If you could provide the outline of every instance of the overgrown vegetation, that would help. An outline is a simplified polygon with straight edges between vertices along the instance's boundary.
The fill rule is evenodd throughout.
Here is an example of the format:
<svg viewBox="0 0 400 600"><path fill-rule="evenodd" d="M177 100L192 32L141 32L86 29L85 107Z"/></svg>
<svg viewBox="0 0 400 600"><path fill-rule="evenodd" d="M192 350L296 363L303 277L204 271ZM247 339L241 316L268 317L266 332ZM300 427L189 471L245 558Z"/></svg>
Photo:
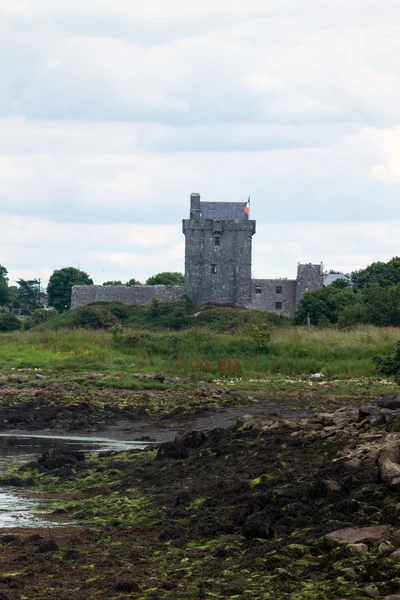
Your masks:
<svg viewBox="0 0 400 600"><path fill-rule="evenodd" d="M389 355L400 336L400 330L393 328L358 327L350 333L345 330L324 330L301 328L281 328L270 326L267 331L272 336L263 348L254 336L251 323L243 323L231 332L222 334L204 327L198 327L181 331L142 329L133 330L117 326L111 333L105 330L97 331L85 329L19 332L0 336L0 373L9 373L14 369L40 369L45 373L84 374L98 371L109 377L107 386L128 384L134 372L154 374L164 372L168 378L176 376L193 379L241 378L245 380L284 376L308 377L310 373L321 372L328 378L373 377L376 373L372 358L377 355Z"/></svg>

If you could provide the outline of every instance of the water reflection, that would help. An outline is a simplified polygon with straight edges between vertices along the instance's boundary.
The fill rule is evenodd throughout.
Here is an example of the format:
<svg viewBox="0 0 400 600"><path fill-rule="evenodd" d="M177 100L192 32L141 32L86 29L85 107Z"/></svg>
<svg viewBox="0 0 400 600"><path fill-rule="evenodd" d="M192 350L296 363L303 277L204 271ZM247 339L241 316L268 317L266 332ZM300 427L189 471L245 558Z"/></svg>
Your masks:
<svg viewBox="0 0 400 600"><path fill-rule="evenodd" d="M81 437L67 437L59 436L55 437L43 436L0 434L0 472L4 472L11 466L21 464L35 460L45 452L53 448L60 448L72 450L81 450L87 452L97 452L109 450L124 450L132 448L145 448L147 443L120 441L101 438L97 439ZM35 499L21 497L13 493L9 488L5 489L0 489L0 528L21 527L44 527L58 524L51 521L35 517L32 512L45 511L45 504L39 502Z"/></svg>

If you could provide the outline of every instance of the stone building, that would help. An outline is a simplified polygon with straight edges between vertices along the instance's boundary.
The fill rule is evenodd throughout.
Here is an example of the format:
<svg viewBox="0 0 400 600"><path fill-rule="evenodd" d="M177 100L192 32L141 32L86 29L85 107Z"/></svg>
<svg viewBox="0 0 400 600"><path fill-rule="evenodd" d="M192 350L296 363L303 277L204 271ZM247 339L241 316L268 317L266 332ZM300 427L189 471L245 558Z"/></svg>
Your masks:
<svg viewBox="0 0 400 600"><path fill-rule="evenodd" d="M298 302L306 291L320 288L324 286L323 264L298 264L296 279L252 279L251 273L252 261L252 239L256 229L256 222L249 219L245 202L202 202L199 194L195 193L190 197L190 219L183 219L183 232L185 236L185 287L175 286L74 286L72 291L71 308L102 301L149 305L155 296L162 302L170 302L182 299L185 293L197 304L225 304L250 309L267 310L293 316Z"/></svg>
<svg viewBox="0 0 400 600"><path fill-rule="evenodd" d="M183 220L183 232L185 236L185 290L194 302L199 304L214 303L226 303L244 307L251 305L252 288L251 275L252 253L252 237L255 233L256 223L250 219L245 211L246 203L201 202L199 194L191 194L190 219Z"/></svg>

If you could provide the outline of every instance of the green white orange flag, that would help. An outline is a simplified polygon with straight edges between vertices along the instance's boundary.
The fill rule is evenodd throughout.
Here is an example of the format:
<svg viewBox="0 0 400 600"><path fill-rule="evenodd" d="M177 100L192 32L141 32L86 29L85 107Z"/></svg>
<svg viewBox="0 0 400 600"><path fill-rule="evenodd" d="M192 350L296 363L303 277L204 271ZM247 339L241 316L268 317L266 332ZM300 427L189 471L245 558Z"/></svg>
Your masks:
<svg viewBox="0 0 400 600"><path fill-rule="evenodd" d="M249 197L246 205L244 209L244 211L248 216L250 212L250 197Z"/></svg>

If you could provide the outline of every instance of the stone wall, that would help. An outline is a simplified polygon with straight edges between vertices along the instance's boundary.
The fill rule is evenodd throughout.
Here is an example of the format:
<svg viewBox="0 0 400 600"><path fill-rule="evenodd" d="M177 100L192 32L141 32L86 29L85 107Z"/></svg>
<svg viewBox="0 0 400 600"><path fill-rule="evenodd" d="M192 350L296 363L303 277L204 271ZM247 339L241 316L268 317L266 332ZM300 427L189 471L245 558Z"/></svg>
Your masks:
<svg viewBox="0 0 400 600"><path fill-rule="evenodd" d="M266 310L282 314L289 317L293 317L296 306L296 280L280 279L252 279L252 296L250 308L254 310Z"/></svg>
<svg viewBox="0 0 400 600"><path fill-rule="evenodd" d="M183 286L167 286L163 285L147 286L142 286L138 285L129 287L125 286L107 286L93 285L89 286L81 285L77 285L72 287L71 305L71 309L98 302L118 302L124 304L129 304L150 305L155 296L162 302L173 302L182 300L185 293Z"/></svg>

